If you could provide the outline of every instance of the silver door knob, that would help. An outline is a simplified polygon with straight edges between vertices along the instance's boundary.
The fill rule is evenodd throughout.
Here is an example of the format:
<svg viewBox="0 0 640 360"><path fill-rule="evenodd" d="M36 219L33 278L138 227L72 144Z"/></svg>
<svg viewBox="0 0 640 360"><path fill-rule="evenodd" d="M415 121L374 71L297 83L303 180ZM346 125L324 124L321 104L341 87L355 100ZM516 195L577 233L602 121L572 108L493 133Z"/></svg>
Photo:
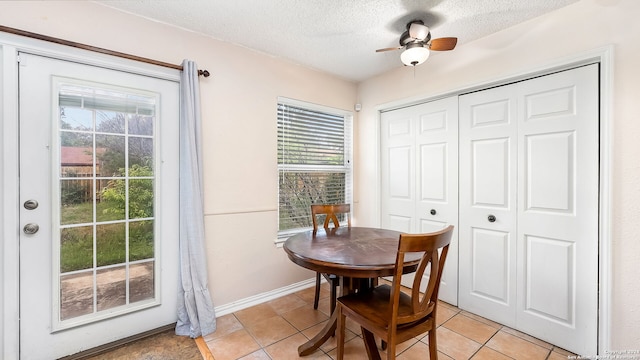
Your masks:
<svg viewBox="0 0 640 360"><path fill-rule="evenodd" d="M34 234L38 232L39 230L39 225L34 223L29 223L24 226L23 230L25 234Z"/></svg>

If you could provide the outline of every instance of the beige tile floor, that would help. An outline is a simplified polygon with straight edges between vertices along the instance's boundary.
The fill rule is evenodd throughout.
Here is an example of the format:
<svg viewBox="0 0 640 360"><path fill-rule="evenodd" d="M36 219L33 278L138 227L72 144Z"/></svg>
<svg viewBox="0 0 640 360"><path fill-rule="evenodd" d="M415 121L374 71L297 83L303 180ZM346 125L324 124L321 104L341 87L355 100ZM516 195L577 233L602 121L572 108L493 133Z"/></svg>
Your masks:
<svg viewBox="0 0 640 360"><path fill-rule="evenodd" d="M332 337L319 349L309 356L301 357L297 356L297 348L320 331L329 317L329 292L325 283L321 292L321 299L318 310L313 309L314 287L217 318L217 331L204 338L215 360L251 360L330 359L336 359L336 340ZM566 360L571 353L535 338L444 303L440 303L437 315L437 330L439 359L465 359L486 360L517 359ZM427 338L425 333L420 339L412 339L397 347L397 360L429 360ZM358 324L347 323L347 341L345 345L345 360L367 359Z"/></svg>

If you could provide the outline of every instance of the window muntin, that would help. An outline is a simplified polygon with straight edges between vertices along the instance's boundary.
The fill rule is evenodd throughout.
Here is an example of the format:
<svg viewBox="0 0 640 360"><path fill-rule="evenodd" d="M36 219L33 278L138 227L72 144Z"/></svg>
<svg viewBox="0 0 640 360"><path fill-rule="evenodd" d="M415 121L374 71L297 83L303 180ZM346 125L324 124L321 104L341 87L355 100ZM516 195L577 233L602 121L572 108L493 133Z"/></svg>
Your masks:
<svg viewBox="0 0 640 360"><path fill-rule="evenodd" d="M60 83L58 90L59 117L57 132L59 151L57 174L59 186L57 190L60 213L55 251L56 263L54 289L57 307L54 311L54 328L63 329L157 304L159 300L156 285L156 266L155 209L156 193L155 146L158 94L133 93L125 89L105 89L96 84Z"/></svg>

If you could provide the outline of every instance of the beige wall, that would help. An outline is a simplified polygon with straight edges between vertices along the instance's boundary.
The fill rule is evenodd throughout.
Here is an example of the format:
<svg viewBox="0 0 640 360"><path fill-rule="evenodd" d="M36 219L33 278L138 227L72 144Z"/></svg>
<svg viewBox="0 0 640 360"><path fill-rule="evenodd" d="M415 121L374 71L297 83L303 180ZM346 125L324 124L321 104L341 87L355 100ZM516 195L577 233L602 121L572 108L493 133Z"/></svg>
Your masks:
<svg viewBox="0 0 640 360"><path fill-rule="evenodd" d="M295 265L287 259L282 249L274 246L277 230L277 168L276 103L278 95L347 110L352 110L356 97L356 84L276 58L200 35L129 15L87 1L40 1L36 2L2 1L0 5L0 24L24 30L176 64L187 58L196 61L200 68L207 68L213 76L201 79L201 92L204 140L205 219L209 268L209 282L215 306L226 305L242 299L312 278L314 274Z"/></svg>
<svg viewBox="0 0 640 360"><path fill-rule="evenodd" d="M577 3L531 21L467 44L461 44L454 52L438 54L415 69L415 76L411 68L401 68L361 83L358 89L358 101L362 104L357 131L358 150L356 184L357 213L361 224L378 224L377 187L370 179L377 177L377 146L378 110L386 104L399 102L403 99L416 100L532 71L566 58L608 45L614 45L613 127L613 195L612 218L613 224L612 256L613 266L612 327L611 340L613 349L640 349L640 283L637 279L640 244L638 240L640 232L640 190L640 161L638 161L640 124L637 108L640 91L640 23L637 18L640 13L640 2L633 0L583 0Z"/></svg>

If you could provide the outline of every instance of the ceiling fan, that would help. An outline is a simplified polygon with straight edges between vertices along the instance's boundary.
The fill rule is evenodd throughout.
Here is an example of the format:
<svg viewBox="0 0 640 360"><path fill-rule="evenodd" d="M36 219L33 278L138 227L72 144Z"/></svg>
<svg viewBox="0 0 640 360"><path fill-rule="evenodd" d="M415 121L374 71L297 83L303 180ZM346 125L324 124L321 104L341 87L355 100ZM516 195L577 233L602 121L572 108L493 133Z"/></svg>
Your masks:
<svg viewBox="0 0 640 360"><path fill-rule="evenodd" d="M406 26L406 31L403 32L399 40L400 46L398 47L385 48L376 50L376 52L381 52L404 49L401 55L401 61L408 66L416 66L426 61L429 56L430 50L439 51L446 51L453 50L457 43L457 37L447 37L431 39L431 34L429 29L422 20L412 20Z"/></svg>

